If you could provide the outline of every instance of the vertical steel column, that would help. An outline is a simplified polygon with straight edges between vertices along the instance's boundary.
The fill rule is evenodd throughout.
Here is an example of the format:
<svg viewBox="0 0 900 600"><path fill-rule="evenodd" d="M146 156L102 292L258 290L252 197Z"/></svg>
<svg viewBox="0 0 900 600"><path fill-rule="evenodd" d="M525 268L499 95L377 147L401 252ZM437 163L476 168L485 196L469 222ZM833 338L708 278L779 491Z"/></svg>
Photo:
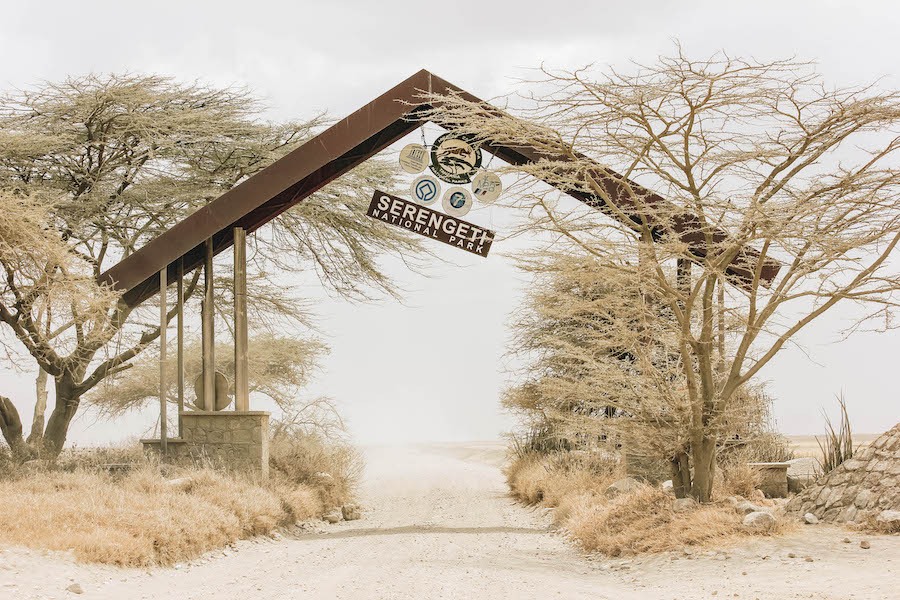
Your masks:
<svg viewBox="0 0 900 600"><path fill-rule="evenodd" d="M213 247L212 238L208 238L205 243L204 286L204 296L202 306L202 341L203 367L202 371L203 383L203 410L208 411L213 411L215 407L215 358L213 278Z"/></svg>
<svg viewBox="0 0 900 600"><path fill-rule="evenodd" d="M159 313L160 317L160 375L159 388L160 410L160 436L161 452L164 457L167 455L167 392L166 361L167 341L166 337L167 329L167 267L163 267L160 271L159 279L160 287Z"/></svg>
<svg viewBox="0 0 900 600"><path fill-rule="evenodd" d="M676 282L678 287L681 292L687 295L690 295L692 283L691 278L691 261L685 258L677 258Z"/></svg>
<svg viewBox="0 0 900 600"><path fill-rule="evenodd" d="M235 399L235 411L249 411L248 350L248 341L246 267L246 231L241 227L234 227L233 232L234 264L234 319Z"/></svg>
<svg viewBox="0 0 900 600"><path fill-rule="evenodd" d="M181 414L184 410L184 308L184 292L183 288L184 270L183 258L179 258L176 268L177 282L176 286L177 296L176 305L177 309L177 389L178 411L178 437L182 439L182 419Z"/></svg>

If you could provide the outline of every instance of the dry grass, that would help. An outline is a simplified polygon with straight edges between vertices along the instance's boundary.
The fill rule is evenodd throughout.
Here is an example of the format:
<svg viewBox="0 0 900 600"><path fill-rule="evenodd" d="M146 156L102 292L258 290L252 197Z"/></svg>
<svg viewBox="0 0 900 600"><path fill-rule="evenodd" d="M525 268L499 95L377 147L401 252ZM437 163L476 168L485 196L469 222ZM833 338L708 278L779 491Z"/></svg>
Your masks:
<svg viewBox="0 0 900 600"><path fill-rule="evenodd" d="M251 482L205 470L190 473L191 485L185 489L173 489L155 468L135 470L121 478L89 471L39 473L0 483L0 503L4 508L4 527L0 532L0 542L54 550L71 550L79 560L128 566L165 565L192 558L240 539L269 532L287 521L288 515L275 491Z"/></svg>
<svg viewBox="0 0 900 600"><path fill-rule="evenodd" d="M676 514L673 509L673 496L657 487L644 485L634 492L610 500L604 493L609 484L623 475L617 463L592 463L579 458L570 461L565 453L548 456L533 454L517 457L507 468L507 479L513 495L526 503L555 508L554 521L584 550L612 556L659 552L680 549L686 546L712 545L729 542L741 536L756 535L743 527L742 517L726 502L703 505L692 511ZM725 477L734 489L752 489L755 473L741 471L736 465ZM781 533L787 525L780 521L771 535Z"/></svg>
<svg viewBox="0 0 900 600"><path fill-rule="evenodd" d="M854 452L854 439L844 396L840 394L837 398L840 409L840 420L836 430L828 414L823 411L826 427L826 432L823 440L816 439L822 454L820 461L823 473L828 473L839 465L853 456Z"/></svg>
<svg viewBox="0 0 900 600"><path fill-rule="evenodd" d="M205 468L161 466L130 447L70 451L51 467L25 470L0 456L4 474L0 479L0 504L3 508L4 527L0 528L0 543L63 551L71 550L78 560L128 566L169 565L193 558L241 539L269 533L279 527L322 516L329 507L337 506L351 499L359 461L350 447L330 446L319 438L291 436L272 443L273 457L270 479L264 483L245 476L226 474ZM109 472L108 465L130 465L130 470ZM179 485L170 484L162 474L181 480Z"/></svg>
<svg viewBox="0 0 900 600"><path fill-rule="evenodd" d="M507 482L514 496L528 504L539 504L549 507L558 507L565 499L576 495L602 492L611 483L623 475L619 464L611 461L592 460L574 453L560 453L547 456L533 453L522 456L511 462L506 470Z"/></svg>
<svg viewBox="0 0 900 600"><path fill-rule="evenodd" d="M657 488L644 486L635 492L621 496L608 502L599 502L594 499L584 499L572 508L564 524L571 537L585 550L615 556L660 552L680 549L686 546L697 546L721 544L740 536L749 534L742 524L742 517L728 504L709 504L685 513L675 513L672 508L672 496ZM773 533L779 533L782 528L777 527Z"/></svg>
<svg viewBox="0 0 900 600"><path fill-rule="evenodd" d="M341 506L352 499L362 470L362 460L358 452L350 445L328 440L317 434L275 427L270 443L270 465L273 478L280 480L287 485L298 485L319 490L319 501L327 507Z"/></svg>

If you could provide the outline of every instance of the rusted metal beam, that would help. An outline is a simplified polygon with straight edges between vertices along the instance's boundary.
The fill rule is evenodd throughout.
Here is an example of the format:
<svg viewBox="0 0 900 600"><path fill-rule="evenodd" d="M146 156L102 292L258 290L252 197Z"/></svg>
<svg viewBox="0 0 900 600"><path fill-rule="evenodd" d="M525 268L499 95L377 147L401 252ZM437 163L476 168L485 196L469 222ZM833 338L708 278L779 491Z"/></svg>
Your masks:
<svg viewBox="0 0 900 600"><path fill-rule="evenodd" d="M130 305L137 305L155 293L153 279L161 268L173 270L179 257L188 273L203 264L205 255L204 240L211 239L214 255L227 249L233 242L233 229L237 227L252 232L333 180L363 162L421 125L429 108L421 95L456 93L469 100L480 102L477 97L422 69L401 83L189 216L101 275L99 280L125 292L124 299ZM633 223L639 223L643 217L619 177L598 164L590 175L619 206ZM684 240L698 258L704 256L706 235L693 216L686 213L675 219L674 232ZM491 144L489 139L483 148L509 163L519 165L547 158L531 147L509 147ZM728 267L728 275L736 282L750 282L759 254L749 247ZM565 190L569 195L615 217L598 197L584 192ZM640 190L643 205L664 207L665 199L630 182L629 188ZM770 282L778 272L779 264L768 260L762 267L762 282ZM711 233L715 242L726 240L725 232L715 231ZM656 228L653 233L658 237L667 233ZM505 115L497 108L498 117Z"/></svg>

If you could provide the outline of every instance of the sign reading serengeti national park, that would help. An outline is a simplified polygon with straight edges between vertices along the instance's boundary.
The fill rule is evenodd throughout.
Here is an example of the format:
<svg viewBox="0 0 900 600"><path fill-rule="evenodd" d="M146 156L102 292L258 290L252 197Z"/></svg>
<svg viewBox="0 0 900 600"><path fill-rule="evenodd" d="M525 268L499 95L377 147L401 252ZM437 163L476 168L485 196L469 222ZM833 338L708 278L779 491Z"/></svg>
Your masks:
<svg viewBox="0 0 900 600"><path fill-rule="evenodd" d="M376 190L367 212L368 216L390 224L419 234L483 257L487 256L495 235L493 231L478 226L459 218L435 211L425 206Z"/></svg>

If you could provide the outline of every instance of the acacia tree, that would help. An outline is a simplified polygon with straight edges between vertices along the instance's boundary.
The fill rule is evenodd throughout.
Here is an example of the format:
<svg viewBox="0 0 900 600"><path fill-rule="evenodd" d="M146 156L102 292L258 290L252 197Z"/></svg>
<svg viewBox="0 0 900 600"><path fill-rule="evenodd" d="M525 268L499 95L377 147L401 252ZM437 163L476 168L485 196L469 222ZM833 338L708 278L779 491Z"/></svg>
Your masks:
<svg viewBox="0 0 900 600"><path fill-rule="evenodd" d="M200 206L298 146L325 122L321 116L302 122L271 123L260 120L262 106L244 90L180 84L168 78L152 76L96 76L92 75L10 94L0 102L0 190L24 196L47 213L45 226L78 264L77 272L95 277ZM371 162L319 192L256 236L251 271L251 290L266 289L270 317L294 319L299 313L300 301L275 284L283 275L278 266L314 268L330 291L352 298L362 298L376 291L395 291L389 278L381 271L375 258L381 252L418 256L418 242L399 230L387 228L363 216L371 188L393 185L393 172L382 163ZM103 324L86 330L87 317L75 300L66 312L57 311L46 293L27 293L27 279L14 262L2 261L5 277L0 291L0 314L8 350L15 338L39 368L54 379L55 403L44 428L39 374L37 407L30 439L32 446L52 456L60 452L82 396L103 380L128 368L129 362L159 337L159 324L149 313L118 302L109 303ZM200 272L196 271L186 284L186 296L193 295ZM43 267L50 273L62 267L50 259ZM5 429L21 429L21 422L5 422ZM19 419L8 410L2 418Z"/></svg>
<svg viewBox="0 0 900 600"><path fill-rule="evenodd" d="M107 307L116 300L116 295L99 287L91 274L69 250L68 246L48 227L48 209L46 200L38 201L34 198L23 194L13 194L0 189L0 262L7 271L7 281L13 281L14 285L6 284L15 305L23 305L39 301L37 314L24 315L22 330L30 326L45 328L47 323L52 323L51 314L77 328L85 340L94 339L107 325ZM0 431L15 455L24 455L27 447L22 425L17 409L9 398L0 395ZM42 352L51 352L41 339L26 338L26 342ZM10 318L11 313L5 304L0 306L0 318Z"/></svg>
<svg viewBox="0 0 900 600"><path fill-rule="evenodd" d="M635 353L653 354L639 342L653 340L659 303L666 306L675 325L665 328L679 357L677 366L645 360L641 379L619 373L610 381L668 396L665 405L682 408L684 417L674 424L684 443L672 457L677 481L699 500L709 500L722 419L739 401L738 391L804 328L839 303L854 302L860 307L859 324L875 318L889 325L900 281L888 258L900 239L900 200L897 161L900 94L864 87L836 89L825 86L811 65L794 61L757 62L719 54L704 60L690 60L679 47L674 55L624 73L610 68L604 73L543 71L532 105L515 117L455 95L432 97L436 122L495 144L532 146L546 159L509 169L588 196L601 212L560 201L555 190L540 183L522 183L513 197L532 217L526 225L567 241L601 266L613 289L636 290L647 300L637 305L650 330L647 336L634 335L622 328L608 332L632 343ZM781 267L773 279L764 276L776 262ZM758 251L758 260L752 260L747 248ZM676 367L679 377L665 376ZM608 302L622 304L616 294Z"/></svg>
<svg viewBox="0 0 900 600"><path fill-rule="evenodd" d="M506 390L504 405L521 415L527 426L564 442L563 446L621 452L632 470L648 476L660 476L668 459L672 464L674 493L680 498L689 493L683 483L690 480L688 456L692 414L678 342L680 337L670 309L661 299L650 294L637 278L631 277L573 249L569 252L558 250L519 260L520 267L535 277L522 308L510 323L515 334L512 353L520 359L523 382ZM720 440L733 440L746 444L767 433L768 397L745 385L736 400L710 418L706 426Z"/></svg>
<svg viewBox="0 0 900 600"><path fill-rule="evenodd" d="M318 367L321 358L328 350L321 341L311 337L285 336L263 333L250 337L248 349L248 372L250 393L267 398L277 404L283 413L290 416L292 423L305 429L332 438L343 430L343 422L333 402L327 397L305 397L303 390ZM103 415L115 417L159 401L159 353L145 352L120 380L99 385L87 395L87 400L99 408ZM202 354L199 341L185 346L185 373L187 383L194 382L202 370ZM217 344L216 355L222 357L217 366L230 381L234 381L234 355L229 344ZM176 365L169 357L166 362L168 388L167 397L172 404L177 404ZM192 391L186 390L186 402L202 403L202 398L195 398Z"/></svg>

